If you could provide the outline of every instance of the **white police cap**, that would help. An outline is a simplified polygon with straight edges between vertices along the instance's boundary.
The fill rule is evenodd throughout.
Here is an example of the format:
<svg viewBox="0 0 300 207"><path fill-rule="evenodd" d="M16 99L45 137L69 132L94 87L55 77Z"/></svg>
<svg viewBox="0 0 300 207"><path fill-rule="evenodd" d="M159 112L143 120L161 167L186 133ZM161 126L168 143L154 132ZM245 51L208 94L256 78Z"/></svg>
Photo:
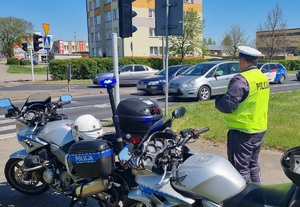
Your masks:
<svg viewBox="0 0 300 207"><path fill-rule="evenodd" d="M253 59L255 59L262 55L263 54L254 48L247 46L238 46L239 56L239 57L243 57Z"/></svg>

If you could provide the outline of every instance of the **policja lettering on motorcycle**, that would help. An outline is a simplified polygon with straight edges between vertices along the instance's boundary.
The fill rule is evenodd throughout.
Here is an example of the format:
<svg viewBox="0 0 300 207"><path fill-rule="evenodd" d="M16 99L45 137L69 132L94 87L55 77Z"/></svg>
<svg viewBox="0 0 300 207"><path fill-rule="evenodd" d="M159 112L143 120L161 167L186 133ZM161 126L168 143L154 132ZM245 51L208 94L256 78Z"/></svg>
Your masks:
<svg viewBox="0 0 300 207"><path fill-rule="evenodd" d="M238 46L241 73L233 77L229 82L226 93L222 96L216 97L215 106L219 111L223 112L227 126L229 129L227 136L227 151L228 159L244 178L248 182L261 182L260 167L258 161L258 157L267 127L267 122L268 106L270 90L268 81L264 74L257 68L257 58L262 54L257 50L247 46Z"/></svg>

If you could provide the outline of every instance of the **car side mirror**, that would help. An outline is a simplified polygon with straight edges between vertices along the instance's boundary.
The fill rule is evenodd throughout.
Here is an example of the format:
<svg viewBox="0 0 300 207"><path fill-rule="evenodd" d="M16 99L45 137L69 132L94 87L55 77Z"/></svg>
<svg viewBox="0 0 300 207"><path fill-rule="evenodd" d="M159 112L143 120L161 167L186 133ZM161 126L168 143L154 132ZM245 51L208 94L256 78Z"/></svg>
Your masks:
<svg viewBox="0 0 300 207"><path fill-rule="evenodd" d="M222 76L222 74L218 71L216 71L214 75L215 77Z"/></svg>

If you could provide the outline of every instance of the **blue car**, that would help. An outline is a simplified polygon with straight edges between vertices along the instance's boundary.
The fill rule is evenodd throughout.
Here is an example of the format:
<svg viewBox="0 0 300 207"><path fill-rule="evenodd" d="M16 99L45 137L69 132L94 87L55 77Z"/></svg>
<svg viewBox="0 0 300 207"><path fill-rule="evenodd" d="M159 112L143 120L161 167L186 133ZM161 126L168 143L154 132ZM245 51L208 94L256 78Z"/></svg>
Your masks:
<svg viewBox="0 0 300 207"><path fill-rule="evenodd" d="M137 84L137 90L145 92L147 94L163 94L164 92L164 87L166 80L166 70L164 69L160 70L160 71L153 75L140 79ZM174 65L168 67L168 80L170 81L173 77L177 76L187 69L193 65Z"/></svg>
<svg viewBox="0 0 300 207"><path fill-rule="evenodd" d="M270 83L284 83L287 77L287 71L285 67L282 64L278 63L273 63L271 62L267 63L263 63L259 62L257 65L258 69L260 69L265 75Z"/></svg>

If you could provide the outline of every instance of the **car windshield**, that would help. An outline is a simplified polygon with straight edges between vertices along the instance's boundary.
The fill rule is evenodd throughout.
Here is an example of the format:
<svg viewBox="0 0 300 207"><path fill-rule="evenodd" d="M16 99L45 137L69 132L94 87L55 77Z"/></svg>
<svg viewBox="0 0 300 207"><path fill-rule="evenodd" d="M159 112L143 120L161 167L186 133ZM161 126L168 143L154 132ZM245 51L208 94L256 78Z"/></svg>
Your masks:
<svg viewBox="0 0 300 207"><path fill-rule="evenodd" d="M263 66L264 63L258 63L257 66L258 70L259 69Z"/></svg>
<svg viewBox="0 0 300 207"><path fill-rule="evenodd" d="M168 68L168 75L171 76L177 71L181 68L185 66L171 66L169 67ZM155 74L158 75L165 75L166 74L166 70L164 69L163 69L159 71Z"/></svg>
<svg viewBox="0 0 300 207"><path fill-rule="evenodd" d="M182 73L181 74L181 75L186 76L201 76L207 73L212 67L216 65L217 64L210 64L212 63L206 64L208 63L202 63L204 64L199 64L192 67L188 69Z"/></svg>

